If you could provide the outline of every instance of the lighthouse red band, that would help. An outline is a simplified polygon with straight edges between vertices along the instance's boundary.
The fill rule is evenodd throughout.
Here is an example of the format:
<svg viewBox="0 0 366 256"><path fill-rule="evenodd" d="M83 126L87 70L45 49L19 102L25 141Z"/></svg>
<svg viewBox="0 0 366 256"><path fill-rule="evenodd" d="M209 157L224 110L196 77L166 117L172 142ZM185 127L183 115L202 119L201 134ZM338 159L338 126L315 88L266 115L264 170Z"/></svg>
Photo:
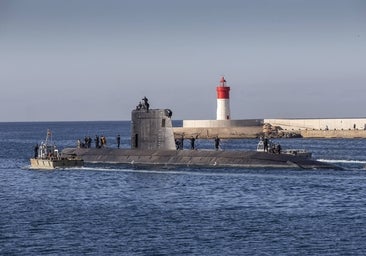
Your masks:
<svg viewBox="0 0 366 256"><path fill-rule="evenodd" d="M230 87L217 87L217 99L229 99L229 93Z"/></svg>
<svg viewBox="0 0 366 256"><path fill-rule="evenodd" d="M229 99L229 95L230 87L229 88L226 84L226 81L224 77L222 77L220 81L220 86L219 84L216 88L217 94L217 99Z"/></svg>
<svg viewBox="0 0 366 256"><path fill-rule="evenodd" d="M226 85L226 81L224 77L221 77L220 84L216 87L217 95L217 120L229 120L230 118L230 110L229 95L230 87Z"/></svg>

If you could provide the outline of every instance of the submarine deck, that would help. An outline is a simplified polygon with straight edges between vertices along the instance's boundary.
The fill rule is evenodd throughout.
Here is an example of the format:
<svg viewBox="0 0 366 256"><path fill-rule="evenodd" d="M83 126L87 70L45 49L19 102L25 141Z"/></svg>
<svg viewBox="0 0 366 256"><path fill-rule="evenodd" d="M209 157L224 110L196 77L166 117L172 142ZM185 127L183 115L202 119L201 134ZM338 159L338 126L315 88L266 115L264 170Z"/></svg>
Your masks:
<svg viewBox="0 0 366 256"><path fill-rule="evenodd" d="M313 169L337 169L336 166L314 160L292 155L280 154L273 154L265 152L249 151L225 151L203 150L147 150L125 149L99 148L101 149L91 148L66 148L61 152L67 154L75 154L83 159L87 163L98 163L121 164L161 166L195 166L215 168L223 167L240 168L290 168Z"/></svg>

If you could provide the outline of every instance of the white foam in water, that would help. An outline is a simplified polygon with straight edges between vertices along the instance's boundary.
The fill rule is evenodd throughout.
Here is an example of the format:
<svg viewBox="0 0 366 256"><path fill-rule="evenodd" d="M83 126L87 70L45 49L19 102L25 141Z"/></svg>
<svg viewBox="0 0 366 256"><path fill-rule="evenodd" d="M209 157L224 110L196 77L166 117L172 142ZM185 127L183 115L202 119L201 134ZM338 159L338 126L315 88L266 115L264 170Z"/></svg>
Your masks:
<svg viewBox="0 0 366 256"><path fill-rule="evenodd" d="M97 171L133 171L133 169L123 169L111 168L95 167L81 167L80 169L84 170Z"/></svg>
<svg viewBox="0 0 366 256"><path fill-rule="evenodd" d="M333 159L319 159L316 161L331 163L338 163L359 164L366 164L366 161L358 160L349 160Z"/></svg>

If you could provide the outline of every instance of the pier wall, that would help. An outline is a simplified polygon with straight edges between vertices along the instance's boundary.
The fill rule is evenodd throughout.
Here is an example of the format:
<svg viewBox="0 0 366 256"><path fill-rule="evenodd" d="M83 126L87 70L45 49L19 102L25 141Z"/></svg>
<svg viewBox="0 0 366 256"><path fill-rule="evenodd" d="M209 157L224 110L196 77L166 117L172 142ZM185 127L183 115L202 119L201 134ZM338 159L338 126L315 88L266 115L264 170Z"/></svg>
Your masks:
<svg viewBox="0 0 366 256"><path fill-rule="evenodd" d="M193 137L201 139L212 139L217 136L223 139L246 138L258 138L263 130L263 126L252 126L248 127L213 127L209 128L201 127L173 127L175 138L189 138Z"/></svg>
<svg viewBox="0 0 366 256"><path fill-rule="evenodd" d="M344 130L364 130L366 126L366 118L352 118L332 119L327 119L264 119L264 123L268 123L274 126L278 126L285 130Z"/></svg>
<svg viewBox="0 0 366 256"><path fill-rule="evenodd" d="M366 118L338 118L334 119L330 118L316 119L309 118L307 119L256 119L234 120L183 120L183 127L174 127L174 134L175 138L183 137L186 138L194 137L210 139L218 136L221 138L257 138L262 135L264 126L262 125L268 123L274 126L280 127L284 132L300 134L303 138L366 138Z"/></svg>
<svg viewBox="0 0 366 256"><path fill-rule="evenodd" d="M366 130L300 130L299 132L303 138L366 138Z"/></svg>
<svg viewBox="0 0 366 256"><path fill-rule="evenodd" d="M210 128L225 127L229 128L230 127L243 127L262 126L263 124L263 119L246 119L242 120L183 120L183 127L186 128Z"/></svg>

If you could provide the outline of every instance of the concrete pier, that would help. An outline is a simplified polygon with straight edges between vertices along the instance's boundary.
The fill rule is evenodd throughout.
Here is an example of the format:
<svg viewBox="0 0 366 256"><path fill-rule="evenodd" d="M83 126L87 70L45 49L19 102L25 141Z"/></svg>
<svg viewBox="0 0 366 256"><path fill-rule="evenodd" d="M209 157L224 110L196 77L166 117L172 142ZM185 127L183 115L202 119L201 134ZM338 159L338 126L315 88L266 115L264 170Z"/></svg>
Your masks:
<svg viewBox="0 0 366 256"><path fill-rule="evenodd" d="M174 127L174 136L178 138L182 137L186 138L195 137L202 139L211 139L218 135L221 138L232 139L257 138L261 136L276 137L280 138L285 137L320 138L366 138L366 118L355 118L333 119L260 119L238 120L183 120L183 127Z"/></svg>
<svg viewBox="0 0 366 256"><path fill-rule="evenodd" d="M366 118L339 118L335 119L329 118L322 119L264 119L264 123L269 124L276 129L281 133L294 133L299 135L304 138L366 138Z"/></svg>
<svg viewBox="0 0 366 256"><path fill-rule="evenodd" d="M244 120L183 120L183 127L174 127L174 135L177 139L183 136L185 138L196 137L202 139L211 139L217 136L224 139L247 138L259 138L263 131L263 119L246 119Z"/></svg>
<svg viewBox="0 0 366 256"><path fill-rule="evenodd" d="M192 136L199 139L212 139L217 136L222 139L227 139L250 138L259 138L263 131L262 126L251 126L247 127L224 127L198 128L200 127L195 128L193 127L189 128L183 127L174 127L173 129L175 138L191 138Z"/></svg>
<svg viewBox="0 0 366 256"><path fill-rule="evenodd" d="M355 138L366 138L366 130L302 130L298 131L303 138L346 138L350 139Z"/></svg>

